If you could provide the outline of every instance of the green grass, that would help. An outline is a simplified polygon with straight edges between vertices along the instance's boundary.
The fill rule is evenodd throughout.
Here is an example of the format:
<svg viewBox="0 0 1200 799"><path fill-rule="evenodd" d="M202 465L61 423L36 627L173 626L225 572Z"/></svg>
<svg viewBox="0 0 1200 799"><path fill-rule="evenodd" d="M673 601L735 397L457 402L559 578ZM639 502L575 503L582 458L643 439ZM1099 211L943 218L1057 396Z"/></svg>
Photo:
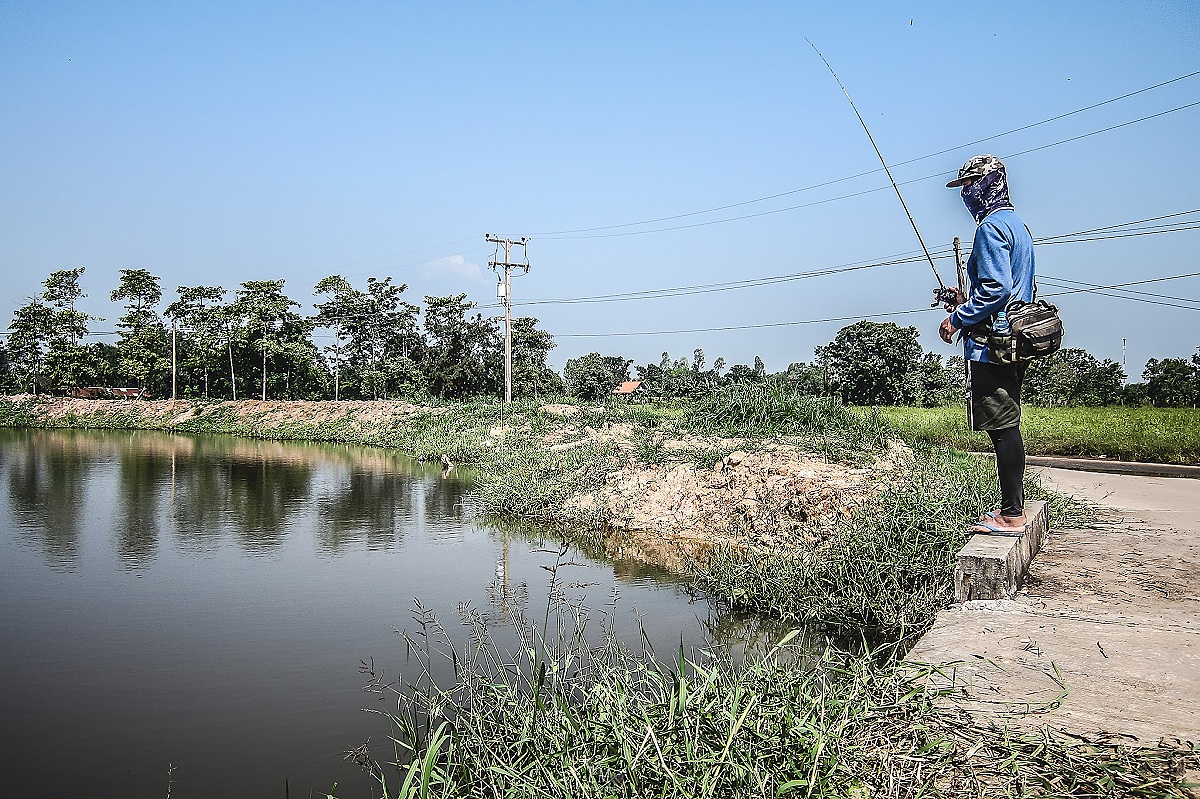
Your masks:
<svg viewBox="0 0 1200 799"><path fill-rule="evenodd" d="M1133 747L1082 741L1048 733L1030 737L973 720L954 705L952 695L926 687L928 671L904 665L879 652L853 656L825 647L814 652L797 632L739 663L712 651L678 649L664 658L647 646L621 645L607 626L593 624L586 609L562 600L555 572L540 620L513 611L506 620L516 646L510 650L495 640L495 622L466 607L459 614L470 630L470 644L456 648L437 619L418 604L412 630L403 634L408 659L405 670L393 680L366 662L367 689L393 701L395 709L381 711L392 724L391 746L381 762L367 743L351 752L352 757L375 778L385 797L559 797L575 799L630 797L840 797L1184 797L1183 771L1200 765L1192 745ZM440 685L434 674L450 674Z"/></svg>
<svg viewBox="0 0 1200 799"><path fill-rule="evenodd" d="M833 399L800 395L788 387L772 383L728 386L707 395L685 410L680 420L680 428L701 435L763 439L786 437L800 440L807 449L833 460L859 461L881 453L892 434L887 420L876 413L857 414Z"/></svg>
<svg viewBox="0 0 1200 799"><path fill-rule="evenodd" d="M1175 464L1200 464L1200 410L1117 406L1096 408L1045 408L1026 406L1023 410L1022 430L1028 454L1035 455L1101 458ZM991 451L987 434L967 431L964 408L956 407L921 408L888 407L878 409L906 439L967 450Z"/></svg>

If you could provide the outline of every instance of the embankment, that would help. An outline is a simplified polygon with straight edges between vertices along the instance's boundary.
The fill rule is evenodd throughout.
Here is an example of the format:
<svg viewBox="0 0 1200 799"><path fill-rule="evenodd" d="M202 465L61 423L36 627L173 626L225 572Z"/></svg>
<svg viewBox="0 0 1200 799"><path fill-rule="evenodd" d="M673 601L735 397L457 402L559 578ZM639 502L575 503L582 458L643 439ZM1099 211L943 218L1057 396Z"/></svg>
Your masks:
<svg viewBox="0 0 1200 799"><path fill-rule="evenodd" d="M480 514L520 522L533 522L601 550L614 559L644 561L694 578L714 601L800 623L815 621L894 638L918 635L953 597L953 554L962 544L969 521L995 501L995 474L969 456L939 447L903 445L881 416L856 414L831 401L799 396L780 388L750 386L732 389L689 408L620 404L587 406L473 402L426 408L400 402L194 401L111 401L18 396L0 399L0 424L8 426L159 430L187 434L213 433L266 439L323 441L392 448L424 461L446 460L478 471L475 505ZM1058 519L1076 508L1030 484L1031 496L1052 499Z"/></svg>

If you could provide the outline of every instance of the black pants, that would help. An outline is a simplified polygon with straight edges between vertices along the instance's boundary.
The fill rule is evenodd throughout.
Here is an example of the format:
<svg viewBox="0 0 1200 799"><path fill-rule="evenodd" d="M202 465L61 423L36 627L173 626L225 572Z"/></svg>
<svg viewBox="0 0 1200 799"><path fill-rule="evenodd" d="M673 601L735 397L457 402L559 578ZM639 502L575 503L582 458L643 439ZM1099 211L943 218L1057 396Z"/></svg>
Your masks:
<svg viewBox="0 0 1200 799"><path fill-rule="evenodd" d="M1001 499L1001 514L1010 517L1021 516L1024 510L1023 482L1025 467L1025 450L1019 425L1021 420L1021 390L1027 364L997 364L985 362L971 362L971 398L974 429L987 431L995 449Z"/></svg>
<svg viewBox="0 0 1200 799"><path fill-rule="evenodd" d="M1001 514L1008 517L1020 517L1024 511L1024 497L1023 482L1025 467L1025 450L1019 425L1003 429L987 431L995 448L997 468L1001 493Z"/></svg>

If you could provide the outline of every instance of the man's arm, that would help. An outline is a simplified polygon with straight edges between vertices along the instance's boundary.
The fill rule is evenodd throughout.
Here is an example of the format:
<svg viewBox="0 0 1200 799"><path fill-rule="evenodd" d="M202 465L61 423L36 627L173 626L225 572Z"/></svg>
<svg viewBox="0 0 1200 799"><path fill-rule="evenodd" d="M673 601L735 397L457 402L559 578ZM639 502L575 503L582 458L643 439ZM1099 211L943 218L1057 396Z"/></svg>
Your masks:
<svg viewBox="0 0 1200 799"><path fill-rule="evenodd" d="M971 326L990 317L1007 306L1012 293L1013 282L1011 258L1012 254L1012 244L1004 235L1000 227L985 222L977 228L973 244L971 259L974 263L976 280L971 287L970 297L951 314L947 321L956 329Z"/></svg>

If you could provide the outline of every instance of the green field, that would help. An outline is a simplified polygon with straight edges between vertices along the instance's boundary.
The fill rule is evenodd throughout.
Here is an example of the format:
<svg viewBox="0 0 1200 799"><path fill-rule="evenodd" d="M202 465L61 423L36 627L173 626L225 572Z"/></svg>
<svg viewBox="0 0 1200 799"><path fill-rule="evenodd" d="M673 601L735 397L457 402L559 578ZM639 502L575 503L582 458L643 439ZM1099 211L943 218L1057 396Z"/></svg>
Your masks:
<svg viewBox="0 0 1200 799"><path fill-rule="evenodd" d="M1200 464L1200 410L1144 407L1046 408L1026 406L1023 410L1022 429L1028 455L1066 456L1194 465ZM991 447L986 434L967 431L964 408L958 407L916 408L910 407L888 407L880 409L905 438L968 450L990 451Z"/></svg>

